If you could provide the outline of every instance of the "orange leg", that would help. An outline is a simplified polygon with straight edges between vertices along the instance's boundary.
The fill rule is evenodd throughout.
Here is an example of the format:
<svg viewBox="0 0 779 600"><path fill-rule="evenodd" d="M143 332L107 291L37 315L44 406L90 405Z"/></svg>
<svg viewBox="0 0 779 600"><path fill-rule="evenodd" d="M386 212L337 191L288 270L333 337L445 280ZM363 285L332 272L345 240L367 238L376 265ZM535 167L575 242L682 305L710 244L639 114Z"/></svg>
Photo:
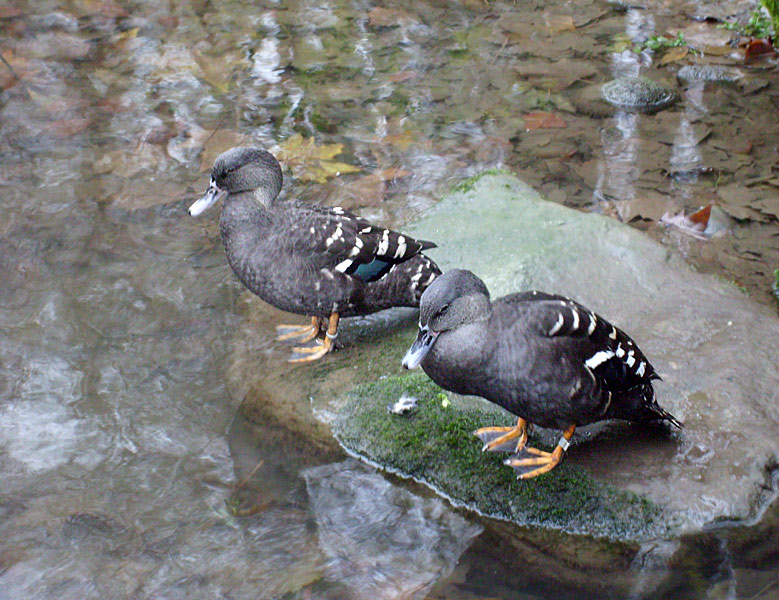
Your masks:
<svg viewBox="0 0 779 600"><path fill-rule="evenodd" d="M512 427L488 427L480 428L472 433L480 438L484 443L481 451L507 451L516 453L521 451L527 442L528 434L528 425L525 419L519 417L516 426ZM517 444L504 445L518 438Z"/></svg>
<svg viewBox="0 0 779 600"><path fill-rule="evenodd" d="M290 359L289 362L294 363L314 361L322 357L331 352L334 346L334 342L338 335L337 331L339 322L339 314L334 312L330 315L328 327L324 340L313 347L294 347L293 350L296 353L309 355L302 358Z"/></svg>
<svg viewBox="0 0 779 600"><path fill-rule="evenodd" d="M315 338L319 333L321 326L321 320L315 316L311 318L311 326L302 326L282 324L276 327L277 333L276 341L281 341L301 337L300 343L305 343Z"/></svg>
<svg viewBox="0 0 779 600"><path fill-rule="evenodd" d="M556 448L550 453L530 447L524 447L522 455L534 455L528 458L522 457L518 454L511 457L504 462L513 468L518 475L518 479L529 479L550 471L562 460L563 454L568 447L569 442L573 435L576 427L575 425L571 425L564 432ZM527 468L538 466L534 469Z"/></svg>

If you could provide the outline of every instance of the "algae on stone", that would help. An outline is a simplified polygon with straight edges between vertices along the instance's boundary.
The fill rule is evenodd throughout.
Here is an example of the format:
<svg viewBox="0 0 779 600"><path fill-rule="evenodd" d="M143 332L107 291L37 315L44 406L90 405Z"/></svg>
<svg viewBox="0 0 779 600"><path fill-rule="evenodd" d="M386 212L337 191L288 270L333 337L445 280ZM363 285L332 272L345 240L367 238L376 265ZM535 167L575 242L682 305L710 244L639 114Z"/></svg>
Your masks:
<svg viewBox="0 0 779 600"><path fill-rule="evenodd" d="M488 516L529 525L540 525L573 533L583 533L620 539L640 539L665 534L667 529L660 509L647 499L595 481L583 470L564 461L554 472L526 482L517 481L512 469L503 464L506 453L481 453L481 443L471 433L480 426L512 424L513 419L508 413L459 407L457 401L445 407L441 400L441 389L422 374L391 377L355 388L332 425L335 436L347 450L398 474L423 482L452 500ZM408 416L392 415L386 408L403 394L416 397L420 407Z"/></svg>

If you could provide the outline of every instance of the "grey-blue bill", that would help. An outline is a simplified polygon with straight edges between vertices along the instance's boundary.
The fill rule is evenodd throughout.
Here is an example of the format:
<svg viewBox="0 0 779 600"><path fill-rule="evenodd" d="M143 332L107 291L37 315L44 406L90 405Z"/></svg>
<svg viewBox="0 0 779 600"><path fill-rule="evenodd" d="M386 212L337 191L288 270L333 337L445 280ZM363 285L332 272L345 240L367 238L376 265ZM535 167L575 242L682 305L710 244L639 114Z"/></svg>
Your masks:
<svg viewBox="0 0 779 600"><path fill-rule="evenodd" d="M430 331L426 325L424 328L420 327L419 333L415 341L405 354L402 361L402 366L407 369L413 369L418 367L421 363L425 356L432 346L439 332Z"/></svg>
<svg viewBox="0 0 779 600"><path fill-rule="evenodd" d="M208 188L203 196L189 207L189 214L192 216L197 216L203 213L221 198L226 192L218 187L213 177L212 177Z"/></svg>

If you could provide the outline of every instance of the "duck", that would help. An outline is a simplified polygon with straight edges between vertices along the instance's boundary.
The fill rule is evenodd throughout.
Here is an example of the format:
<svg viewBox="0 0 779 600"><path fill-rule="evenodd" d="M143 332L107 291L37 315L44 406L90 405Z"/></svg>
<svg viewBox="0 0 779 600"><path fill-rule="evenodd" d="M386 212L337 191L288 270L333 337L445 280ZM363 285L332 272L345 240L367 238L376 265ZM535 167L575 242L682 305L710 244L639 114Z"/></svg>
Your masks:
<svg viewBox="0 0 779 600"><path fill-rule="evenodd" d="M219 155L214 162L209 185L204 195L189 207L189 215L199 216L222 198L220 232L228 263L243 285L264 301L283 311L311 317L310 325L278 325L276 340L296 340L300 344L314 343L293 348L292 362L310 362L325 356L335 348L340 318L369 314L395 306L417 307L423 292L441 272L436 263L422 252L437 245L374 224L340 207L308 205L296 200L282 202L277 198L284 182L281 167L274 154L257 147L234 147Z"/></svg>
<svg viewBox="0 0 779 600"><path fill-rule="evenodd" d="M421 296L418 336L401 361L406 370L419 367L442 388L459 394L480 396L519 417L514 427L484 427L473 432L484 444L482 451L502 451L512 453L504 463L511 466L519 479L529 479L548 472L560 463L578 426L609 419L620 419L638 423L667 422L681 430L683 424L657 403L653 382L661 378L632 338L599 315L565 296L537 291L514 293L491 301L487 285L469 270L453 269L437 277ZM550 452L526 446L530 424L564 431L556 447Z"/></svg>

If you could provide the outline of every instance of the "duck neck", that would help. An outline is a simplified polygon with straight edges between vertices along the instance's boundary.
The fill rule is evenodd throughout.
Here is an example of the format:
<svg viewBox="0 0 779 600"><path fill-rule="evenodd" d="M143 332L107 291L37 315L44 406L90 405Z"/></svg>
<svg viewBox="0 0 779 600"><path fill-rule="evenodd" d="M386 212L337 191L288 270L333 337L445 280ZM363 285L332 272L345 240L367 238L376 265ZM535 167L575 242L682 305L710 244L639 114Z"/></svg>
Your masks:
<svg viewBox="0 0 779 600"><path fill-rule="evenodd" d="M274 201L278 194L278 191L271 190L270 188L259 188L250 193L254 201L259 205L265 209L270 209Z"/></svg>
<svg viewBox="0 0 779 600"><path fill-rule="evenodd" d="M256 200L253 193L247 192L236 194L231 194L224 200L220 222L220 231L226 247L235 249L249 246L258 239L264 237L264 232L271 223L271 215L268 207Z"/></svg>
<svg viewBox="0 0 779 600"><path fill-rule="evenodd" d="M479 377L469 378L463 378L458 375L463 372L476 374L480 373L480 358L491 341L485 334L485 321L479 320L470 322L455 329L443 332L439 335L435 343L422 363L423 368L440 386L460 394L478 394L480 382Z"/></svg>

